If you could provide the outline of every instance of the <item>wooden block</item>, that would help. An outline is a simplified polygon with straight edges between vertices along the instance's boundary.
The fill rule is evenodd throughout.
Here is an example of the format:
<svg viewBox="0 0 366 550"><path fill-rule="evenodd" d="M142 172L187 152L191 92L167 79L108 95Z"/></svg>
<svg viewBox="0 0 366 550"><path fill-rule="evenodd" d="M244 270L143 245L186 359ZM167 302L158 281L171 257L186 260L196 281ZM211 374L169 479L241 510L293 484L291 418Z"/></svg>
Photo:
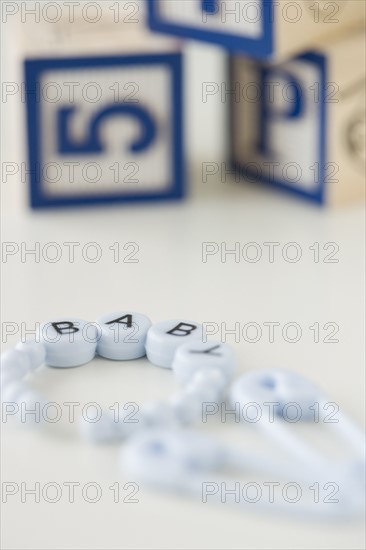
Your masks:
<svg viewBox="0 0 366 550"><path fill-rule="evenodd" d="M181 198L184 193L182 122L182 57L180 45L175 39L153 35L145 25L144 3L123 2L129 7L128 15L118 23L114 22L116 2L90 3L89 18L96 17L100 8L102 15L93 25L76 10L73 22L67 17L52 24L42 19L39 24L33 19L22 25L22 54L25 61L25 73L30 181L30 200L32 207L65 206L113 202L117 201L128 202L175 199ZM132 14L131 6L140 8Z"/></svg>
<svg viewBox="0 0 366 550"><path fill-rule="evenodd" d="M362 0L294 0L165 0L149 0L149 25L154 30L160 32L213 43L252 57L279 61L327 40L365 21L366 5Z"/></svg>
<svg viewBox="0 0 366 550"><path fill-rule="evenodd" d="M281 64L258 63L239 56L234 56L231 61L230 87L235 90L231 103L232 159L239 170L253 181L259 179L269 184L288 190L322 204L337 204L364 198L365 191L365 34L361 31L317 49L308 52Z"/></svg>

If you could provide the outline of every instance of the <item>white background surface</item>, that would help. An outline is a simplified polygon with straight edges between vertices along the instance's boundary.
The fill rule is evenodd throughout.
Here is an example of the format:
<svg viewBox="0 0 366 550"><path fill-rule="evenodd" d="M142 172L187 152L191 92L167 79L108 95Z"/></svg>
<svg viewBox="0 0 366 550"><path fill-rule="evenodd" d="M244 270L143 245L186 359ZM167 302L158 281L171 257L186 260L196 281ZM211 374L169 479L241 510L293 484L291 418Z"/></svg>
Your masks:
<svg viewBox="0 0 366 550"><path fill-rule="evenodd" d="M61 261L56 264L21 262L15 257L3 266L2 318L7 321L24 322L29 326L58 314L82 317L91 321L102 313L122 308L145 312L155 321L179 317L221 323L277 321L281 323L297 321L303 329L303 337L298 344L290 344L279 338L271 345L266 335L256 344L232 342L237 351L241 373L251 368L279 366L303 373L318 383L359 422L363 423L364 387L363 347L363 208L356 207L337 212L325 212L270 191L219 184L215 186L202 186L188 202L169 206L33 213L20 209L18 214L4 214L4 240L35 242L99 242L105 257L97 264ZM98 482L106 493L98 504L88 504L79 500L72 505L62 499L59 504L21 502L15 497L3 506L3 548L25 548L363 548L363 526L357 523L329 524L297 521L234 510L228 505L218 508L188 500L181 500L143 491L138 504L113 504L108 486L119 479L116 448L92 448L84 443L56 436L56 429L48 435L18 432L5 425L2 442L2 480L28 483L56 481ZM147 399L168 395L175 387L171 373L150 365L144 359L130 364L113 363L100 359L78 369L63 371L44 368L33 382L50 400L112 403L116 400L143 402ZM216 257L204 264L201 260L201 241L236 242L297 241L304 251L304 260L294 265L279 260L272 264L262 261L255 264L229 262L223 264ZM108 246L117 240L138 242L140 247L139 264L114 264ZM340 245L339 264L314 264L308 247L317 241L321 243L333 241ZM313 343L309 326L317 321L322 324L331 320L340 326L339 344ZM233 443L241 443L242 433L236 425L229 435ZM225 425L216 428L224 433Z"/></svg>
<svg viewBox="0 0 366 550"><path fill-rule="evenodd" d="M26 207L26 185L13 177L10 185L3 185L2 241L34 243L97 242L104 253L99 263L87 263L78 252L72 265L65 255L58 263L36 262L30 256L24 264L17 255L2 265L2 321L32 326L58 314L93 320L101 314L121 308L144 312L155 321L178 317L229 325L257 322L264 330L259 343L236 342L229 336L227 341L235 346L239 362L239 373L262 367L284 367L306 375L323 387L330 397L362 425L364 418L364 208L358 205L338 210L322 210L301 201L260 187L219 182L203 184L199 168L188 175L191 189L188 201L167 205L33 212ZM79 497L70 505L65 495L58 504L21 502L18 495L2 506L2 548L7 549L197 549L360 549L364 547L364 526L361 522L329 523L248 512L225 505L220 507L140 489L138 504L114 503L109 488L115 481L130 481L118 470L118 447L94 448L73 437L68 426L57 426L46 434L21 431L2 425L2 480L25 484L55 482L99 483L104 492L99 504L88 504ZM143 401L168 395L175 387L171 372L149 365L147 359L125 364L96 359L90 364L73 370L41 369L33 384L53 401L96 401L110 406L114 401ZM212 115L196 98L205 74L201 72L189 95L192 108L188 122L191 138L189 150L200 143L194 157L209 161L219 158L222 134L212 132ZM204 241L228 244L255 242L263 247L263 259L256 263L234 262L232 256L223 264L218 255L202 263L201 250ZM263 323L270 321L282 323L297 322L304 333L299 343L289 344L279 335L271 345ZM279 251L289 242L297 242L303 251L302 259L294 264L284 261L280 253L270 264L264 242L280 242ZM134 240L140 248L137 264L114 263L109 246L118 241L123 244ZM206 428L242 447L254 441L247 429L213 423ZM310 248L314 242L339 244L338 264L315 263ZM338 344L315 343L310 328L315 322L339 324ZM328 454L330 464L339 456L339 449L324 437L319 443ZM5 144L3 159L21 158L21 153ZM9 132L19 138L21 126L9 125ZM205 57L192 67L192 75L197 75ZM18 336L9 339L4 349L15 345ZM268 446L267 452L272 456L276 451Z"/></svg>

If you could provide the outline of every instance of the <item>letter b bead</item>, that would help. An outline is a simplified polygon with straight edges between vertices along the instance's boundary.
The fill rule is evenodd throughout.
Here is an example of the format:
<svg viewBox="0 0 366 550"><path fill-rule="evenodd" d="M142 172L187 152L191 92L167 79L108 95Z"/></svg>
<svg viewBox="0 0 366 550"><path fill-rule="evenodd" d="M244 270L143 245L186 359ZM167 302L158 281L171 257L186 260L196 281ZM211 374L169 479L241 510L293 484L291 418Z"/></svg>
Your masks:
<svg viewBox="0 0 366 550"><path fill-rule="evenodd" d="M153 325L148 332L146 346L146 354L150 362L158 366L166 368L172 368L173 359L177 348L188 341L202 341L203 335L203 326L195 322L180 320L170 320L161 322Z"/></svg>
<svg viewBox="0 0 366 550"><path fill-rule="evenodd" d="M58 367L75 367L86 363L92 360L95 355L98 337L98 332L95 324L81 319L69 318L62 318L46 322L41 325L39 337L45 347L46 353L45 361L49 366Z"/></svg>

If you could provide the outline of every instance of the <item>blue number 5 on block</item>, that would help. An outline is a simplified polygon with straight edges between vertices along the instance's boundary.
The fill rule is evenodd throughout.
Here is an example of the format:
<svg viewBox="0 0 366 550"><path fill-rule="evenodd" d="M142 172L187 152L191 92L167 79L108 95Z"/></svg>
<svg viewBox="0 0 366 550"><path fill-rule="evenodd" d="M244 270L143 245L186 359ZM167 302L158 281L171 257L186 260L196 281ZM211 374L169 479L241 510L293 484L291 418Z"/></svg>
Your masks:
<svg viewBox="0 0 366 550"><path fill-rule="evenodd" d="M99 57L33 59L25 62L31 207L78 205L120 201L127 202L182 198L184 183L182 125L182 55L171 53ZM47 101L47 89L51 85L59 91L58 102ZM99 99L91 101L87 93L92 85ZM133 102L128 92L132 82L136 91ZM65 83L75 86L72 98L69 89ZM116 83L119 87L116 94Z"/></svg>

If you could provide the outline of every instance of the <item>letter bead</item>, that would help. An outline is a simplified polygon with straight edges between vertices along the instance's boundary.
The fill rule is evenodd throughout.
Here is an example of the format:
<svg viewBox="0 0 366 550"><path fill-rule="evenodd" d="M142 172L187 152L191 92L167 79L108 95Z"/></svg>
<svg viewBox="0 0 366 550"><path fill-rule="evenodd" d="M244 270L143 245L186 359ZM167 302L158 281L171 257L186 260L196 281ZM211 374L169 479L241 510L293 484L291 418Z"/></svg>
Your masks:
<svg viewBox="0 0 366 550"><path fill-rule="evenodd" d="M177 348L174 358L172 367L178 383L183 384L187 384L198 371L202 372L206 370L208 377L211 370L220 371L228 383L234 373L236 366L235 358L233 349L229 346L220 342L206 342L192 341L183 344Z"/></svg>
<svg viewBox="0 0 366 550"><path fill-rule="evenodd" d="M145 346L147 333L152 324L149 318L143 314L126 311L120 311L103 315L96 320L98 327L99 337L97 347L97 353L104 358L115 360L130 360L139 358L145 356Z"/></svg>
<svg viewBox="0 0 366 550"><path fill-rule="evenodd" d="M75 318L58 318L44 323L40 326L39 336L46 349L46 364L53 367L75 367L86 363L92 360L95 355L98 336L97 326L93 323Z"/></svg>
<svg viewBox="0 0 366 550"><path fill-rule="evenodd" d="M190 341L202 341L203 335L203 326L195 322L180 320L170 320L161 322L153 325L148 332L146 346L146 354L150 362L158 366L166 368L172 368L173 359L176 349L185 342Z"/></svg>

